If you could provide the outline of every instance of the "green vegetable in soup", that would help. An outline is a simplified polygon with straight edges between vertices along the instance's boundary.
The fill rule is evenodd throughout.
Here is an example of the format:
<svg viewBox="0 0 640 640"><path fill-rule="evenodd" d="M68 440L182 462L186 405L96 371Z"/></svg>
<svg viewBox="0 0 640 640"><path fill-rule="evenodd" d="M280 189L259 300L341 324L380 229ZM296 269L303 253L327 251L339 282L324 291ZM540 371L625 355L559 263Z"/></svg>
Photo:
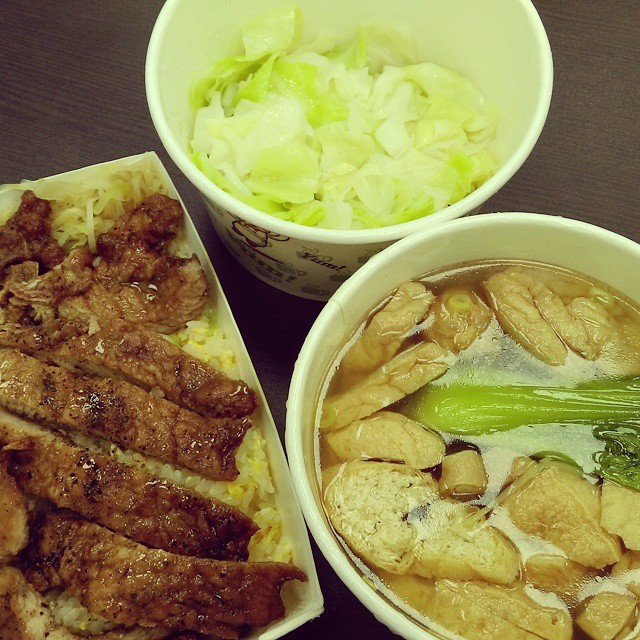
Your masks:
<svg viewBox="0 0 640 640"><path fill-rule="evenodd" d="M558 424L580 424L592 426L594 436L603 443L604 449L595 453L593 457L596 464L595 474L640 491L640 379L627 380L598 380L573 388L533 386L476 386L470 385L426 386L397 405L397 409L409 418L443 432L465 436L487 435L529 425ZM550 458L578 466L574 460L561 452L542 451L532 457L537 458Z"/></svg>
<svg viewBox="0 0 640 640"><path fill-rule="evenodd" d="M582 469L578 462L568 455L559 451L545 450L532 455L531 457L535 460L550 460L556 462L560 462L578 469Z"/></svg>
<svg viewBox="0 0 640 640"><path fill-rule="evenodd" d="M477 386L469 385L425 386L398 405L399 411L408 417L443 432L462 435L477 435L507 430L526 425L559 423L606 424L640 420L640 380L601 380L574 388L566 388L535 386Z"/></svg>
<svg viewBox="0 0 640 640"><path fill-rule="evenodd" d="M625 424L612 426L604 425L599 426L594 429L594 435L604 442L605 449L595 454L594 459L599 466L595 473L603 477L623 485L640 490L640 424Z"/></svg>

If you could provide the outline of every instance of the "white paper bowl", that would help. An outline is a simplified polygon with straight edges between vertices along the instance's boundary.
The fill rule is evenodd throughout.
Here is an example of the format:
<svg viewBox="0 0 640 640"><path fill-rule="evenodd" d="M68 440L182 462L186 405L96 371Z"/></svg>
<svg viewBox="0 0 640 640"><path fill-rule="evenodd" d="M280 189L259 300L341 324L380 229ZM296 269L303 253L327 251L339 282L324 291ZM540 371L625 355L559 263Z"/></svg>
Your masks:
<svg viewBox="0 0 640 640"><path fill-rule="evenodd" d="M336 354L373 308L402 283L429 272L464 262L491 259L534 260L578 271L610 285L632 299L640 301L640 245L614 233L585 223L553 216L525 213L496 213L455 220L428 231L414 234L396 243L373 258L348 280L327 303L309 332L296 363L287 404L286 448L296 491L308 525L320 549L345 584L375 616L397 634L412 640L434 637L369 586L349 559L335 536L322 507L317 476L314 426L319 399L330 365Z"/></svg>
<svg viewBox="0 0 640 640"><path fill-rule="evenodd" d="M371 18L385 18L411 26L421 61L431 61L458 71L470 79L501 111L497 135L501 167L484 185L454 205L419 220L385 228L354 231L339 231L306 227L269 216L241 202L218 188L195 167L188 155L194 115L188 101L191 83L205 74L216 60L237 51L239 29L247 20L287 3L283 0L168 0L159 15L149 43L146 68L146 88L150 113L161 140L172 159L203 196L218 236L238 261L257 277L289 293L324 301L351 274L382 248L409 234L473 212L508 181L528 157L544 126L551 98L553 69L550 47L542 22L530 0L348 0L297 0L303 12L306 39L312 39L319 30L331 29L339 39L352 38L359 23Z"/></svg>

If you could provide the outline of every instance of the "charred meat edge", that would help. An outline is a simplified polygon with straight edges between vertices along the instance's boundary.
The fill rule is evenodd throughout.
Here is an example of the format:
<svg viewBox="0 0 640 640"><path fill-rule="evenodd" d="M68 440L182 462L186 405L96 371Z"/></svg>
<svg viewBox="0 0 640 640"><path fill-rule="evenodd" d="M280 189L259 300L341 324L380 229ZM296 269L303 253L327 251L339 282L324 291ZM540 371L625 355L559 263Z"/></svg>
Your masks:
<svg viewBox="0 0 640 640"><path fill-rule="evenodd" d="M194 492L103 456L68 444L58 438L27 437L11 443L0 452L0 470L5 467L24 493L51 501L57 506L71 510L114 531L145 545L185 555L227 560L246 560L248 556L248 543L258 528L252 520L237 509L218 501L205 498Z"/></svg>
<svg viewBox="0 0 640 640"><path fill-rule="evenodd" d="M0 405L19 415L56 427L95 434L146 455L190 469L217 480L234 480L238 474L235 458L235 452L252 422L247 418L237 419L205 418L123 381L92 378L73 374L61 368L47 365L36 359L14 350L0 350Z"/></svg>

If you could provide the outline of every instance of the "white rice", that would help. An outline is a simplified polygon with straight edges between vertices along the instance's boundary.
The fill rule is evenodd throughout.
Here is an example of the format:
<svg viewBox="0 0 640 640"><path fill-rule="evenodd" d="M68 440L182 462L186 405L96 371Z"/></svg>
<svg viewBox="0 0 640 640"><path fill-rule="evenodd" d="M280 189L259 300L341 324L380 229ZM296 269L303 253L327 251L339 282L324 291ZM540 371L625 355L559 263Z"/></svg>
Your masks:
<svg viewBox="0 0 640 640"><path fill-rule="evenodd" d="M56 589L50 591L45 595L45 599L54 618L57 623L66 627L75 633L82 635L91 635L104 633L113 629L119 626L99 616L95 615L90 612L82 605L78 599L65 592Z"/></svg>
<svg viewBox="0 0 640 640"><path fill-rule="evenodd" d="M166 337L177 346L181 347L184 351L217 369L224 372L233 379L240 376L233 351L221 327L217 325L215 308L210 306L206 309L198 320L188 322L186 327L171 335Z"/></svg>

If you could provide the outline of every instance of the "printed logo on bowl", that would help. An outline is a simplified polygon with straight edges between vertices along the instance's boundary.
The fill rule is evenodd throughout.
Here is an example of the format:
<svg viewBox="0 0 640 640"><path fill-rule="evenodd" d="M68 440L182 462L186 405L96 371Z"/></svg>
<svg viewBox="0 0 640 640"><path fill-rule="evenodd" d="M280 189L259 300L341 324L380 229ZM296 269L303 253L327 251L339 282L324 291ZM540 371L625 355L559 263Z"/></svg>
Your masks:
<svg viewBox="0 0 640 640"><path fill-rule="evenodd" d="M303 251L297 251L296 254L299 258L306 260L335 271L340 271L347 269L346 265L340 265L333 262L334 258L330 255L321 255L317 248L303 247Z"/></svg>

